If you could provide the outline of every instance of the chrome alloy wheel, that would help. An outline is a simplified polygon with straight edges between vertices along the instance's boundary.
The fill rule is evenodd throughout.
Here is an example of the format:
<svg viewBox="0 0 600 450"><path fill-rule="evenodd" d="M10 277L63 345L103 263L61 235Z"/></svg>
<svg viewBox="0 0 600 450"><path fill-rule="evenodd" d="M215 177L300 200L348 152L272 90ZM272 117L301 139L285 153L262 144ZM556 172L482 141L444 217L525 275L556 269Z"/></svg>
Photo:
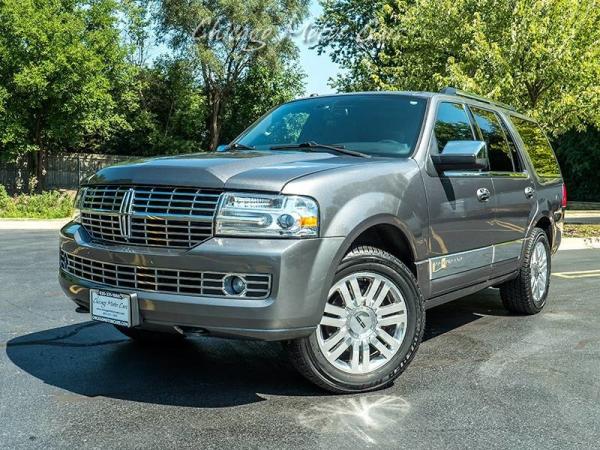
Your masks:
<svg viewBox="0 0 600 450"><path fill-rule="evenodd" d="M359 272L347 276L340 280L330 289L323 317L317 331L317 339L320 350L327 360L336 368L347 373L360 374L372 372L390 361L399 350L405 336L407 324L407 313L405 301L400 291L389 278L373 272Z"/></svg>
<svg viewBox="0 0 600 450"><path fill-rule="evenodd" d="M545 294L548 276L548 256L546 248L543 242L537 242L532 253L530 264L531 276L531 289L534 302L539 303Z"/></svg>

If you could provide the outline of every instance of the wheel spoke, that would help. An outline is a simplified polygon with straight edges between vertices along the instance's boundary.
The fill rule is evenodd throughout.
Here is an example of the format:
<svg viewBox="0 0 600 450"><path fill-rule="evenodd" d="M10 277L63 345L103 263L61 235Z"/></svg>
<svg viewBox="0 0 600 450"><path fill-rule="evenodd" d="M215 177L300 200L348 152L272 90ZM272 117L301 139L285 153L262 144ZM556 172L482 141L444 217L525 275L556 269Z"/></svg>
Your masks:
<svg viewBox="0 0 600 450"><path fill-rule="evenodd" d="M347 317L347 313L346 309L338 306L333 305L329 303L326 303L325 308L325 313L332 315L333 315L344 318Z"/></svg>
<svg viewBox="0 0 600 450"><path fill-rule="evenodd" d="M370 347L369 342L365 341L363 342L362 343L362 368L363 372L367 372L369 371L370 363Z"/></svg>
<svg viewBox="0 0 600 450"><path fill-rule="evenodd" d="M349 347L352 343L352 339L350 337L346 337L330 354L330 358L334 360L337 360Z"/></svg>
<svg viewBox="0 0 600 450"><path fill-rule="evenodd" d="M377 310L388 294L390 290L390 287L386 284L384 284L379 293L375 299L372 305L373 309Z"/></svg>
<svg viewBox="0 0 600 450"><path fill-rule="evenodd" d="M395 314L378 320L378 325L382 327L385 326L399 325L404 323L405 321L405 316L402 314Z"/></svg>
<svg viewBox="0 0 600 450"><path fill-rule="evenodd" d="M324 342L325 349L330 353L331 349L346 337L348 336L348 331L346 327L339 329L336 333Z"/></svg>
<svg viewBox="0 0 600 450"><path fill-rule="evenodd" d="M354 303L351 296L346 283L344 283L339 286L338 291L340 294L344 302L347 307L353 307Z"/></svg>
<svg viewBox="0 0 600 450"><path fill-rule="evenodd" d="M371 343L381 354L384 358L389 359L393 356L394 352L389 349L380 341L376 338L371 339Z"/></svg>
<svg viewBox="0 0 600 450"><path fill-rule="evenodd" d="M355 277L350 280L350 285L352 290L353 296L354 304L357 308L359 305L360 307L363 302L363 298L358 281Z"/></svg>
<svg viewBox="0 0 600 450"><path fill-rule="evenodd" d="M384 330L378 327L376 331L377 331L377 335L388 344L389 347L391 347L391 351L395 353L395 351L399 348L400 344L400 342Z"/></svg>
<svg viewBox="0 0 600 450"><path fill-rule="evenodd" d="M365 302L367 306L372 306L373 303L375 299L375 296L378 290L382 283L379 279L375 278L374 278L365 296Z"/></svg>
<svg viewBox="0 0 600 450"><path fill-rule="evenodd" d="M338 328L342 328L346 323L346 319L340 318L335 318L327 316L323 316L323 317L320 323L321 325L334 327Z"/></svg>
<svg viewBox="0 0 600 450"><path fill-rule="evenodd" d="M354 340L352 344L352 354L350 362L351 367L354 371L359 369L360 351L361 342L357 340Z"/></svg>
<svg viewBox="0 0 600 450"><path fill-rule="evenodd" d="M534 299L537 299L537 293L538 279L537 277L533 277L532 280L532 293L534 297Z"/></svg>
<svg viewBox="0 0 600 450"><path fill-rule="evenodd" d="M383 318L382 317L394 314L403 313L405 312L405 307L404 303L397 302L399 303L392 303L392 304L381 307L376 311L378 316L378 317Z"/></svg>

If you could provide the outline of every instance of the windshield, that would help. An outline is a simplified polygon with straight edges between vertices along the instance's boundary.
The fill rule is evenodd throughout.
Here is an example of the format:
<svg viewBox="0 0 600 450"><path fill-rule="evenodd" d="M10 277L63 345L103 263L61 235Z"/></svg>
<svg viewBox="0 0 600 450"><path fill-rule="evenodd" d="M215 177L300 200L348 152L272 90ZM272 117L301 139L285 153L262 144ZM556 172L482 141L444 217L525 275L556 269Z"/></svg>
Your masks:
<svg viewBox="0 0 600 450"><path fill-rule="evenodd" d="M393 94L360 95L317 97L295 101L280 106L265 116L243 135L237 142L243 145L261 149L269 149L275 146L300 144L310 142L338 146L374 156L408 157L413 151L420 133L427 101L423 98Z"/></svg>

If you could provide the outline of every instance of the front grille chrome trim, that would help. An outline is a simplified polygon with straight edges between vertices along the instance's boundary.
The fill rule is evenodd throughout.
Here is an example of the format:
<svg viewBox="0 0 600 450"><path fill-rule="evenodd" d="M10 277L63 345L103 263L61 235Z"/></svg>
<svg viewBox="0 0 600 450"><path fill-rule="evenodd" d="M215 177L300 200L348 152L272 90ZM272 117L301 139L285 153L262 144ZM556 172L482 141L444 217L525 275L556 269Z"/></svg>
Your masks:
<svg viewBox="0 0 600 450"><path fill-rule="evenodd" d="M82 191L80 204L82 224L93 240L104 242L153 247L182 248L191 248L212 237L214 217L222 191L183 187L97 185L84 187Z"/></svg>
<svg viewBox="0 0 600 450"><path fill-rule="evenodd" d="M248 274L183 270L109 263L103 262L69 253L61 249L60 256L60 266L62 271L79 279L112 289L141 291L165 294L171 294L239 299L263 300L271 294L271 274ZM246 282L247 288L242 295L231 295L226 292L223 280L232 275L239 276Z"/></svg>

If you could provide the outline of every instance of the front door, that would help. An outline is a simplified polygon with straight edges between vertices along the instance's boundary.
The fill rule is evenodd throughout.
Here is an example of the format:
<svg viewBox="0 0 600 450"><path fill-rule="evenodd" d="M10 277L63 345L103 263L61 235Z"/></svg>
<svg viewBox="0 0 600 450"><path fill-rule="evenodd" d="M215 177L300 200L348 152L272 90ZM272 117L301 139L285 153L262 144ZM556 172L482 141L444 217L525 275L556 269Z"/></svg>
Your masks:
<svg viewBox="0 0 600 450"><path fill-rule="evenodd" d="M430 227L429 231L431 298L460 288L486 281L490 276L493 253L492 245L494 186L489 173L484 171L446 172L440 175L434 169L428 168L424 178L430 218ZM443 102L438 104L436 123L431 142L431 153L441 152L448 141L459 140L475 140L475 131L472 125L465 105L459 103Z"/></svg>

